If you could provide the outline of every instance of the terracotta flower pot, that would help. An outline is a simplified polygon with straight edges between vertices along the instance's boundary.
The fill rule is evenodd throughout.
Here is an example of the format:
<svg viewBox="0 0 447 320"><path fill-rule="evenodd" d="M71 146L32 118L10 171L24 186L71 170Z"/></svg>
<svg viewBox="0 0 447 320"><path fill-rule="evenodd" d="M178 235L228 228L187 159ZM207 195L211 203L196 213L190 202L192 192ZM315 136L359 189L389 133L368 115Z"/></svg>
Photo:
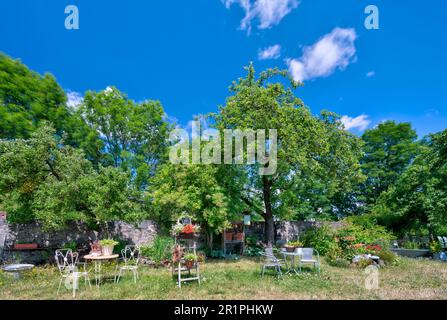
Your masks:
<svg viewBox="0 0 447 320"><path fill-rule="evenodd" d="M244 239L244 234L242 233L237 233L235 237L235 240L239 241L243 241Z"/></svg>
<svg viewBox="0 0 447 320"><path fill-rule="evenodd" d="M287 245L283 247L287 250L286 251L291 253L295 252L296 248L295 246L290 246Z"/></svg>
<svg viewBox="0 0 447 320"><path fill-rule="evenodd" d="M195 262L191 260L186 260L185 263L186 268L191 269L195 266L194 265Z"/></svg>
<svg viewBox="0 0 447 320"><path fill-rule="evenodd" d="M233 234L228 232L226 232L225 235L225 240L228 241L232 241L233 239Z"/></svg>
<svg viewBox="0 0 447 320"><path fill-rule="evenodd" d="M16 244L14 245L14 249L19 250L31 250L39 248L37 243L31 243L29 244Z"/></svg>

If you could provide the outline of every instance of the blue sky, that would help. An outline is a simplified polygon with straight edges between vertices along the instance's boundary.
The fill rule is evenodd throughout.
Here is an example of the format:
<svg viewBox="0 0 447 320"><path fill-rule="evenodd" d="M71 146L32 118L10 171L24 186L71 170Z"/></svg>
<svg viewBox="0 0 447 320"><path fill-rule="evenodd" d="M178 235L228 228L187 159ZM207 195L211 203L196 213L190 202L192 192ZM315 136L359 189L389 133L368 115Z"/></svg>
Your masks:
<svg viewBox="0 0 447 320"><path fill-rule="evenodd" d="M447 66L445 62L447 49L445 16L447 11L447 2L439 0L367 0L224 0L160 1L134 0L129 1L81 0L17 0L1 2L0 7L0 50L15 58L19 58L31 68L41 73L48 71L54 74L65 90L82 94L87 90L102 90L111 85L116 86L134 100L156 99L161 101L168 115L185 125L194 115L217 110L217 106L224 103L231 81L243 75L243 66L253 61L257 70L278 66L290 70L297 79L304 79L305 86L295 92L316 113L325 108L342 115L352 131L358 133L384 120L410 121L421 135L447 128ZM380 11L380 30L367 30L364 26L364 8L371 3L377 5ZM64 8L70 4L77 5L80 15L80 30L66 30Z"/></svg>

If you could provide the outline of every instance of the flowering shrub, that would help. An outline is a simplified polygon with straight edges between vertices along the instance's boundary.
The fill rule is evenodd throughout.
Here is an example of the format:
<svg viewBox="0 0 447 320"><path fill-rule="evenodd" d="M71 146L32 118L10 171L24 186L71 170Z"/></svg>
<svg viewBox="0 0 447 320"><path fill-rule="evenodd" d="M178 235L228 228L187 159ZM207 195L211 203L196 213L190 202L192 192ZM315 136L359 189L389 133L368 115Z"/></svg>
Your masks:
<svg viewBox="0 0 447 320"><path fill-rule="evenodd" d="M176 223L172 228L171 232L172 232L173 235L177 235L181 233L188 234L200 233L200 226L191 224L188 224L184 225L180 223Z"/></svg>

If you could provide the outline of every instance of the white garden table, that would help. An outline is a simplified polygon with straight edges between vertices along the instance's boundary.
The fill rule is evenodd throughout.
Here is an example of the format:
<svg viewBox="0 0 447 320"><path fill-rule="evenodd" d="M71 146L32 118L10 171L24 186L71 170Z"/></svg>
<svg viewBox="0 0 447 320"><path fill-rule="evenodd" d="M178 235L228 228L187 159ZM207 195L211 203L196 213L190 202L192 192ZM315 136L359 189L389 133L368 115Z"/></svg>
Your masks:
<svg viewBox="0 0 447 320"><path fill-rule="evenodd" d="M286 264L287 270L286 274L293 274L291 273L299 274L299 270L298 272L296 266L296 260L297 256L300 260L303 254L302 255L302 251L300 247L293 252L289 252L285 250L282 251L283 257L284 255L284 260ZM287 262L287 259L289 256L290 262L290 266Z"/></svg>
<svg viewBox="0 0 447 320"><path fill-rule="evenodd" d="M84 260L89 261L94 263L94 268L95 282L97 287L99 287L103 275L102 274L102 263L114 260L116 261L117 260L119 256L118 254L110 255L96 255L90 254L85 256L84 255Z"/></svg>
<svg viewBox="0 0 447 320"><path fill-rule="evenodd" d="M8 273L12 275L15 279L19 279L20 278L22 273L30 270L35 267L34 266L33 264L13 264L11 265L7 265L3 267L2 268L3 271Z"/></svg>

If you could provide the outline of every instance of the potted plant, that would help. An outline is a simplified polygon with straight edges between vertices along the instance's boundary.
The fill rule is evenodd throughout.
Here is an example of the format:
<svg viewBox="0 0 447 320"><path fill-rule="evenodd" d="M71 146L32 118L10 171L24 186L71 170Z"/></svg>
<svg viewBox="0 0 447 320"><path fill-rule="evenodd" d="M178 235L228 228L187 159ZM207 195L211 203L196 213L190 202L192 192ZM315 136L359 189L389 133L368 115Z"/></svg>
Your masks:
<svg viewBox="0 0 447 320"><path fill-rule="evenodd" d="M235 240L239 241L243 241L244 239L244 233L240 232L239 232L235 234Z"/></svg>
<svg viewBox="0 0 447 320"><path fill-rule="evenodd" d="M104 240L100 240L101 249L102 251L102 255L107 256L113 255L113 250L114 248L118 243L119 242L112 239L102 239Z"/></svg>
<svg viewBox="0 0 447 320"><path fill-rule="evenodd" d="M225 234L225 240L228 241L232 241L233 239L233 233L228 231L226 231Z"/></svg>
<svg viewBox="0 0 447 320"><path fill-rule="evenodd" d="M186 268L191 269L193 268L198 258L197 255L193 254L194 253L189 253L184 256L185 264Z"/></svg>
<svg viewBox="0 0 447 320"><path fill-rule="evenodd" d="M296 241L290 241L283 247L285 248L287 252L293 252L298 248L304 247L303 246L302 242Z"/></svg>
<svg viewBox="0 0 447 320"><path fill-rule="evenodd" d="M197 225L189 224L185 224L187 225L184 225L180 234L179 235L183 238L189 239L194 237L197 236L200 231L200 227Z"/></svg>
<svg viewBox="0 0 447 320"><path fill-rule="evenodd" d="M178 235L182 232L184 225L179 222L176 223L176 224L172 226L171 230L171 234L174 236Z"/></svg>

